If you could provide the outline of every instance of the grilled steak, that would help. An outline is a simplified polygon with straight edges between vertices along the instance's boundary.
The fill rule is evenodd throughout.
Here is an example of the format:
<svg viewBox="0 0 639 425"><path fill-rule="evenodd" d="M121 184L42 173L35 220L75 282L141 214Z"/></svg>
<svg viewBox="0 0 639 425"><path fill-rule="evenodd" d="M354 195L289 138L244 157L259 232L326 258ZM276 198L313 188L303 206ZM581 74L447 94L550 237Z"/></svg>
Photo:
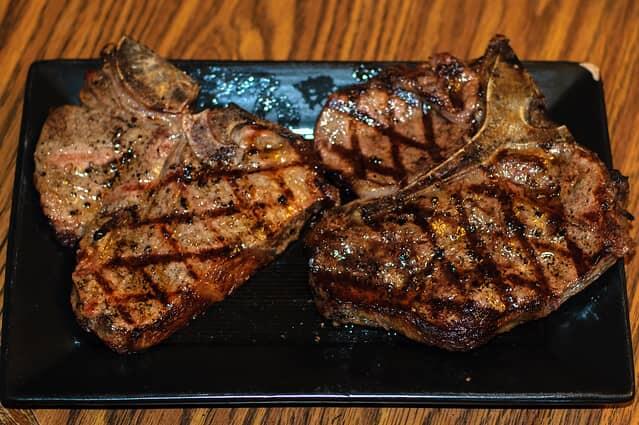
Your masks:
<svg viewBox="0 0 639 425"><path fill-rule="evenodd" d="M630 215L623 209L628 189L626 178L608 168L591 152L579 146L565 127L554 127L542 113L539 91L503 37L494 38L483 61L491 63L483 124L471 141L444 162L395 194L372 200L359 200L331 211L318 223L306 241L312 251L310 282L321 314L334 321L394 329L412 339L450 350L469 350L524 321L546 316L571 296L583 289L633 248L629 235Z"/></svg>
<svg viewBox="0 0 639 425"><path fill-rule="evenodd" d="M363 84L348 87L331 95L320 114L315 129L315 146L327 168L337 172L343 182L361 198L376 197L393 192L409 183L413 178L428 171L446 159L465 144L476 130L482 114L481 101L486 82L485 60L467 64L447 54L434 55L428 62L411 67L399 66L388 68L376 77Z"/></svg>
<svg viewBox="0 0 639 425"><path fill-rule="evenodd" d="M224 298L294 241L309 218L337 197L334 189L326 185L314 165L317 161L312 146L286 129L258 118L233 105L192 114L187 107L199 90L192 80L146 48L126 38L116 46L105 49L103 69L89 74L81 95L83 106L65 106L53 111L46 122L36 152L36 182L45 211L63 242L71 244L81 237L71 296L72 307L80 324L118 352L136 351L157 344L211 304Z"/></svg>
<svg viewBox="0 0 639 425"><path fill-rule="evenodd" d="M155 180L159 175L167 157L182 136L182 117L200 89L193 80L145 47L125 37L116 46L110 45L103 50L103 68L87 73L86 83L80 94L82 106L66 105L52 111L45 122L35 152L35 184L45 213L54 227L59 240L66 245L72 246L84 233L86 226L102 208L113 203L110 208L115 209L135 202L134 189Z"/></svg>

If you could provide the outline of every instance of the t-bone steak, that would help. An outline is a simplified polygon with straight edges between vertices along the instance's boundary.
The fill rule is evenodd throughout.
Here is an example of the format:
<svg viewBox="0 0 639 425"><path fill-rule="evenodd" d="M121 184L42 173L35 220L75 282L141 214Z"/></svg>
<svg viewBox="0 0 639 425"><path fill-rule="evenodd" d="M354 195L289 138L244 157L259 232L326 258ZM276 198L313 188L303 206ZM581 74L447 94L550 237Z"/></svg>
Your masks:
<svg viewBox="0 0 639 425"><path fill-rule="evenodd" d="M414 340L451 350L469 350L523 322L548 315L570 297L584 288L633 248L629 230L632 217L624 209L628 190L627 179L614 170L610 172L595 154L577 144L566 127L553 125L544 115L540 92L502 36L492 40L482 61L489 69L482 124L471 140L430 171L415 179L402 190L380 198L356 201L328 212L306 239L312 253L310 281L320 313L338 323L352 323L395 330Z"/></svg>
<svg viewBox="0 0 639 425"><path fill-rule="evenodd" d="M298 235L309 218L336 200L336 190L323 181L311 144L282 127L256 117L234 105L192 113L188 107L200 88L188 76L144 47L125 37L118 45L105 48L103 69L89 73L81 94L82 106L63 106L50 113L36 151L36 182L44 209L62 241L71 244L80 238L70 304L80 324L118 352L136 351L158 343L214 303L222 300L257 271L280 254Z"/></svg>

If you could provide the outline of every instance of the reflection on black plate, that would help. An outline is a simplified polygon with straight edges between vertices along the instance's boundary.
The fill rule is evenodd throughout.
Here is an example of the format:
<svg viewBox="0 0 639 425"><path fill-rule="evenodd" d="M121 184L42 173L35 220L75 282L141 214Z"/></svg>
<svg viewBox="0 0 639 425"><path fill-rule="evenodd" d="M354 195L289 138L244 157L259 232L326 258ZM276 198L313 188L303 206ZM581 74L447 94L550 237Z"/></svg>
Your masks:
<svg viewBox="0 0 639 425"><path fill-rule="evenodd" d="M76 325L68 301L75 253L58 245L42 213L32 181L34 147L49 108L77 101L85 70L99 66L96 61L47 61L34 64L29 74L18 157L6 273L5 302L2 341L2 404L31 406L261 403L510 404L592 404L628 401L633 395L633 365L622 261L546 319L528 323L491 341L488 345L469 353L451 353L421 345L386 331L356 327L336 327L324 322L315 310L307 284L307 260L298 241L279 260L263 270L231 296L160 345L143 353L125 356L115 354ZM384 64L320 63L245 63L190 61L177 64L201 81L202 89L197 108L232 102L311 137L315 119L327 95L337 87L368 79ZM528 63L528 67L546 96L553 119L568 125L576 139L599 154L609 166L611 162L601 85L584 68L572 63Z"/></svg>

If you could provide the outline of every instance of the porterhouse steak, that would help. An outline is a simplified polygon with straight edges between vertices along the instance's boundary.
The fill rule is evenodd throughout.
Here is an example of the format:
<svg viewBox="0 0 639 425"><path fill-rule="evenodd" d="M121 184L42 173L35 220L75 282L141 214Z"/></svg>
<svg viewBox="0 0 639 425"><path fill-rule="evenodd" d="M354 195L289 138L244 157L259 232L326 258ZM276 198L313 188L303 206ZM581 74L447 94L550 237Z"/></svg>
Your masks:
<svg viewBox="0 0 639 425"><path fill-rule="evenodd" d="M586 287L614 263L634 248L628 232L632 217L624 209L628 187L626 178L615 171L609 171L596 155L577 144L566 127L552 125L541 108L541 94L503 37L496 37L480 61L489 69L481 127L470 141L435 168L421 176L396 193L372 200L359 200L330 211L306 238L312 252L310 281L320 313L333 321L394 329L412 339L451 350L469 350L520 323L548 315L571 296Z"/></svg>
<svg viewBox="0 0 639 425"><path fill-rule="evenodd" d="M80 238L70 304L80 324L98 335L110 347L119 352L137 351L158 343L212 303L220 301L294 241L309 218L336 198L335 190L325 184L315 165L315 155L310 144L282 127L260 119L233 105L192 114L187 107L199 90L192 80L148 49L126 38L116 47L107 47L103 69L89 74L82 95L83 106L66 106L52 112L44 128L36 153L36 179L45 211L63 240L69 243Z"/></svg>

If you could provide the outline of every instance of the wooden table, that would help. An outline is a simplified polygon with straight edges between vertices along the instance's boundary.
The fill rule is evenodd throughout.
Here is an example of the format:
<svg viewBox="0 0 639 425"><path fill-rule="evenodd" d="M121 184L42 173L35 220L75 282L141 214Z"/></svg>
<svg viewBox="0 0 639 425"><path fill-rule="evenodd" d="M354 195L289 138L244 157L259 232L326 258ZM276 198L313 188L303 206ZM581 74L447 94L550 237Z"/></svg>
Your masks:
<svg viewBox="0 0 639 425"><path fill-rule="evenodd" d="M615 166L631 179L630 212L636 215L639 196L639 99L636 76L639 72L639 4L636 0L614 1L579 0L565 1L460 1L456 0L418 1L327 1L311 0L180 2L100 1L45 2L0 0L0 232L2 265L0 272L4 275L7 233L24 85L29 65L38 58L95 58L103 44L128 34L172 58L308 60L420 60L435 52L446 50L462 57L478 56L494 33L506 33L521 57L527 59L588 61L599 65L604 83ZM139 410L0 410L0 423L41 424L114 423L194 424L323 423L399 424L404 423L569 423L582 424L601 423L622 424L639 421L638 403L601 409L518 409L278 408ZM639 320L639 291L634 290L639 273L639 259L627 263L633 341L637 341Z"/></svg>

